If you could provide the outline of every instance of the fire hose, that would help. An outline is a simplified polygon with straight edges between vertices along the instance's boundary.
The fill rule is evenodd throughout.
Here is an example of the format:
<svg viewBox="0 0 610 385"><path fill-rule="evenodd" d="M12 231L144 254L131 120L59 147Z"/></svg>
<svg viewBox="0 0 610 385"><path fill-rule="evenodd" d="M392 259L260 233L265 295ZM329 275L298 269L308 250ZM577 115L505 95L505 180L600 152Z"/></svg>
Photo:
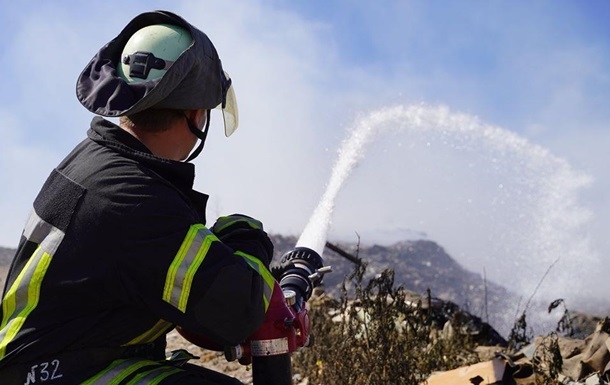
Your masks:
<svg viewBox="0 0 610 385"><path fill-rule="evenodd" d="M276 281L263 324L244 342L236 346L223 347L225 358L229 361L238 361L242 364L252 364L253 385L292 385L292 373L291 354L300 348L310 346L314 337L310 333L311 323L307 308L307 302L310 298L314 288L322 284L324 275L332 270L330 266L324 266L321 256L313 250L306 247L297 247L282 256L278 266L271 270ZM203 348L211 350L219 350L217 345L203 337L178 328L178 332L189 341Z"/></svg>

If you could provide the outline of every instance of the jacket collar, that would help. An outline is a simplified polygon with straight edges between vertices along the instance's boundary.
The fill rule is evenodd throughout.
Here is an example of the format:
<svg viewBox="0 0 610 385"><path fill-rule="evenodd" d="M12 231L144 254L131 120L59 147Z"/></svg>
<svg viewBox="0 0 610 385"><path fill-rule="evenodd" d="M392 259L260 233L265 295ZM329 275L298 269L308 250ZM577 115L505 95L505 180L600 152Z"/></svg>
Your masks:
<svg viewBox="0 0 610 385"><path fill-rule="evenodd" d="M96 116L92 120L90 129L87 134L90 139L103 146L111 149L119 153L128 158L133 159L143 164L159 175L180 190L183 194L187 196L199 214L205 224L205 207L209 196L193 190L195 172L193 163L181 162L162 158L155 155L141 142L136 138L115 124L103 118Z"/></svg>

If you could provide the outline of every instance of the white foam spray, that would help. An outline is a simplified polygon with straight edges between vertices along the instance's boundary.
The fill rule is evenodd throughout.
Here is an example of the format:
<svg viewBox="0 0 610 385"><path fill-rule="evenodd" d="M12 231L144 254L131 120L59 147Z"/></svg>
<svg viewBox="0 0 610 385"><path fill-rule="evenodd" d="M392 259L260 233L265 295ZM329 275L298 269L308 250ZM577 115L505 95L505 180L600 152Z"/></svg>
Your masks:
<svg viewBox="0 0 610 385"><path fill-rule="evenodd" d="M530 295L547 269L559 259L558 267L550 275L553 279L538 294L561 295L565 292L586 295L580 282L573 278L575 272L585 266L599 264L598 257L589 245L589 241L580 229L590 220L591 213L578 202L578 193L592 182L591 177L575 170L564 160L557 157L547 150L510 131L481 122L478 118L466 114L453 112L443 106L421 105L398 106L380 109L358 119L348 132L348 136L342 143L324 194L301 235L297 245L310 247L321 254L330 228L336 200L343 185L356 165L362 160L367 146L379 133L392 131L397 132L415 132L426 137L434 137L453 149L475 152L481 163L499 173L507 172L507 185L498 187L497 200L526 207L525 214L509 220L514 222L502 227L505 231L494 239L494 248L488 256L498 268L506 270L506 263L520 268L510 270L520 272L506 277L511 289L516 289L525 296ZM499 217L493 219L501 223L505 218Z"/></svg>
<svg viewBox="0 0 610 385"><path fill-rule="evenodd" d="M373 139L378 130L379 122L384 120L382 113L374 113L368 118L362 119L351 129L348 137L341 145L338 151L338 156L325 190L319 203L309 220L297 243L297 246L305 246L310 248L322 255L323 250L326 242L326 237L332 222L332 215L334 210L336 198L342 187L344 182L349 176L364 154L365 145Z"/></svg>

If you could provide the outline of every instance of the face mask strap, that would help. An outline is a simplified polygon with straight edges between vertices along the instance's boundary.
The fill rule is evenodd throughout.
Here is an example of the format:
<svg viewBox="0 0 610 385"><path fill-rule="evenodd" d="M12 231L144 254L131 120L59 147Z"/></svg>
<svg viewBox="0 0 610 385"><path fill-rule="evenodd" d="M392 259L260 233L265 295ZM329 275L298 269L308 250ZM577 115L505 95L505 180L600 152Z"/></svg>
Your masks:
<svg viewBox="0 0 610 385"><path fill-rule="evenodd" d="M184 115L187 121L188 126L191 132L200 139L200 144L195 150L184 162L189 162L196 158L200 154L203 149L206 140L209 127L210 124L211 110L206 110L207 116L205 126L203 130L199 130L195 124L185 115Z"/></svg>

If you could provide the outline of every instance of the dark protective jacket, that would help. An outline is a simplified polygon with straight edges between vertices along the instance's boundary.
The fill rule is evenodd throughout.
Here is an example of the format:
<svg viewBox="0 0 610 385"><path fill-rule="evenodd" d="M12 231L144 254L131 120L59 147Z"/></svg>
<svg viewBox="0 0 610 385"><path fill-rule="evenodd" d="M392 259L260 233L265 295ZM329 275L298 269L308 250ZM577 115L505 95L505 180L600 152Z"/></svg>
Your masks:
<svg viewBox="0 0 610 385"><path fill-rule="evenodd" d="M167 160L155 156L138 140L109 121L95 117L86 138L54 169L35 200L6 283L0 313L0 368L38 361L51 362L55 354L68 351L78 352L82 349L143 345L160 340L176 325L205 336L222 345L234 345L244 340L262 323L275 281L267 269L273 249L263 230L249 227L241 230L243 236L229 236L224 239L205 226L205 205L208 197L193 190L194 168L192 164Z"/></svg>

